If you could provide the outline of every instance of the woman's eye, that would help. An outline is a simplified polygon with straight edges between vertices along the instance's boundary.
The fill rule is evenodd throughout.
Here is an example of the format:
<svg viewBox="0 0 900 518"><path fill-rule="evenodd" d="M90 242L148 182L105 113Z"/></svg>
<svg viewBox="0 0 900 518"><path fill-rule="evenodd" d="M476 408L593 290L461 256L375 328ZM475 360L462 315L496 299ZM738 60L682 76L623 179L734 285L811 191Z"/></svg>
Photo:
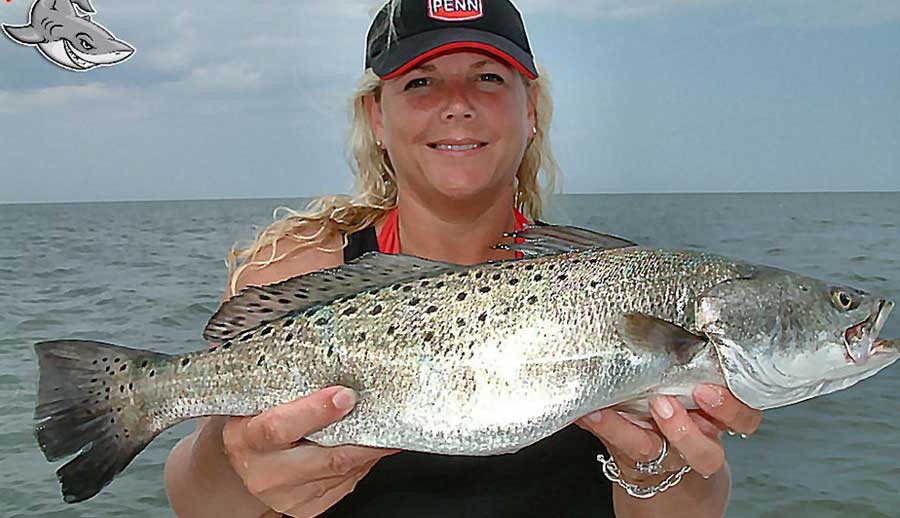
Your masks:
<svg viewBox="0 0 900 518"><path fill-rule="evenodd" d="M502 77L497 74L493 73L484 73L480 75L480 78L489 81L501 83L504 81Z"/></svg>
<svg viewBox="0 0 900 518"><path fill-rule="evenodd" d="M421 86L427 86L428 82L428 78L419 78L411 80L407 83L404 89L407 90L413 88L417 88Z"/></svg>

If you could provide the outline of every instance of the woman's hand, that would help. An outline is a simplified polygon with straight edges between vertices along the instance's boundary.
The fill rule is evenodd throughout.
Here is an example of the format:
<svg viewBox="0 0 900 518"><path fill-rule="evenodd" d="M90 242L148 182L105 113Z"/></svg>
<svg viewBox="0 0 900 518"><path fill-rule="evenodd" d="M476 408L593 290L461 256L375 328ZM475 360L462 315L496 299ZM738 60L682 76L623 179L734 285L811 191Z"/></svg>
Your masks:
<svg viewBox="0 0 900 518"><path fill-rule="evenodd" d="M670 445L670 453L663 464L665 473L656 477L660 479L688 464L703 477L709 477L721 470L725 464L725 452L720 440L721 432L727 430L749 435L756 430L762 420L762 413L745 405L735 398L725 387L714 385L703 385L694 390L694 398L701 410L688 411L672 396L659 396L651 399L650 407L653 421L642 421L624 416L612 408L602 410L586 416L577 422L579 426L595 434L609 449L627 480L638 483L647 481L634 468L636 462L648 462L657 458L662 446L662 436L666 437Z"/></svg>
<svg viewBox="0 0 900 518"><path fill-rule="evenodd" d="M353 491L358 481L365 476L379 459L400 451L356 446L322 447L300 439L344 417L356 403L354 391L340 387L330 387L295 401L276 407L256 416L229 418L222 431L224 448L231 465L251 494L275 511L299 518L316 516Z"/></svg>

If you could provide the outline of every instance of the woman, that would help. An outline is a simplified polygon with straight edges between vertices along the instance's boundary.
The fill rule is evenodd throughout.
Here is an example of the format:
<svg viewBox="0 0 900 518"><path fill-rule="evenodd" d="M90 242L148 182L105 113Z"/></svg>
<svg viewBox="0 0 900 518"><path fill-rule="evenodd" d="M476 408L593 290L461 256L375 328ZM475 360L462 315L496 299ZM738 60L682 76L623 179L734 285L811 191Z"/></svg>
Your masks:
<svg viewBox="0 0 900 518"><path fill-rule="evenodd" d="M348 261L368 250L407 254L464 265L509 257L509 252L491 249L500 235L540 217L543 199L536 178L542 165L552 179L555 168L547 138L552 110L546 80L538 74L519 13L507 0L457 2L396 0L381 8L368 34L366 73L353 99L354 121L352 144L361 194L357 198L334 197L320 200L319 211L305 215L294 214L266 229L250 249L238 254L243 264L232 272L229 296L246 286L267 284ZM172 450L165 475L171 503L179 516L433 516L627 516L722 516L727 502L731 483L719 437L723 429L752 434L762 415L740 403L722 387L709 387L694 394L702 411L687 412L674 398L660 397L651 401L652 424L607 409L593 414L548 439L512 455L481 458L450 457L354 446L326 448L299 439L340 419L352 408L356 397L351 390L333 386L251 418L209 418ZM622 484L610 484L595 457L605 446L621 470ZM649 499L633 498L622 487L652 488L672 483L690 465L681 482ZM639 473L637 462L661 464L658 474Z"/></svg>

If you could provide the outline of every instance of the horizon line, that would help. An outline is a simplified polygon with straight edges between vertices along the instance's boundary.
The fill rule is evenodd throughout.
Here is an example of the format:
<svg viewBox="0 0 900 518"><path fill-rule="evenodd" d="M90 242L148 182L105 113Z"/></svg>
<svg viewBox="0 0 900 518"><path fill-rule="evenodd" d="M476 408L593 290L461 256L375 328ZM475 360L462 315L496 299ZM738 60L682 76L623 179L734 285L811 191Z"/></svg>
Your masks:
<svg viewBox="0 0 900 518"><path fill-rule="evenodd" d="M305 200L317 198L324 195L295 196L250 197L245 198L237 197L185 198L164 198L101 200L72 200L50 201L0 201L0 206L29 205L59 205L133 203L164 203L187 202L240 201L253 201L299 199ZM783 194L789 195L802 194L893 194L900 193L900 190L862 191L846 190L819 190L817 191L661 191L653 192L649 191L637 192L575 192L555 193L551 196L623 196L646 195L760 195Z"/></svg>

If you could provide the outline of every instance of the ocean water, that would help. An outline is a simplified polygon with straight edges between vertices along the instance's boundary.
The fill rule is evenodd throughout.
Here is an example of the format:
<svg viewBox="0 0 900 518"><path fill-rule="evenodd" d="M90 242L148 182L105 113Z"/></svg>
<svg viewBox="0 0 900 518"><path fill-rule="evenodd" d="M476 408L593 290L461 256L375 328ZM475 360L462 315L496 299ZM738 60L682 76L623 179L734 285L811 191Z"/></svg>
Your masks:
<svg viewBox="0 0 900 518"><path fill-rule="evenodd" d="M0 466L0 516L147 517L170 516L162 480L166 454L193 425L187 422L162 434L104 491L84 504L63 504L52 464L43 459L31 432L37 377L33 343L47 339L79 337L175 353L204 347L199 333L217 305L226 282L223 258L234 240L251 238L255 228L269 223L274 206L303 207L302 199L30 205L0 205ZM776 266L900 298L900 193L825 194L570 195L559 199L548 221L575 224L627 237L642 244L705 250ZM767 413L759 432L747 439L724 436L733 478L733 492L728 517L896 517L900 508L899 417L896 394L900 394L900 368L895 366L849 390ZM892 316L882 335L900 337L900 314Z"/></svg>

